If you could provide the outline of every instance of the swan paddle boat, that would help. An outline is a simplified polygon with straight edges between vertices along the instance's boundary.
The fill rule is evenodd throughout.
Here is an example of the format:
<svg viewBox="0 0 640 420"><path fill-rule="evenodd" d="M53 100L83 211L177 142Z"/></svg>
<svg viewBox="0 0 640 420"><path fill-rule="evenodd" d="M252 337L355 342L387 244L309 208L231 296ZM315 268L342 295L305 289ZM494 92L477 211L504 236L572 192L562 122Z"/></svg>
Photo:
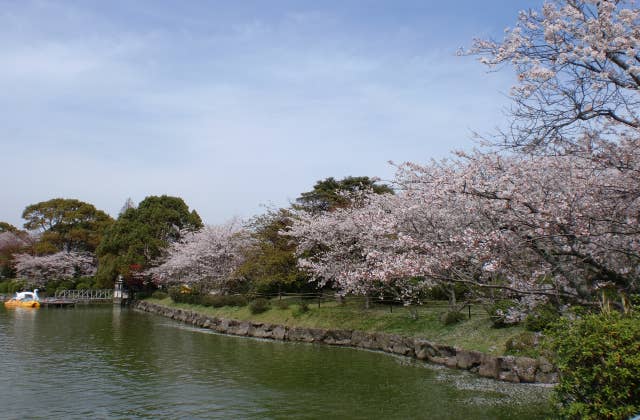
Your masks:
<svg viewBox="0 0 640 420"><path fill-rule="evenodd" d="M15 296L11 299L5 302L4 303L5 307L10 308L40 308L40 301L37 293L39 289L36 289L32 292L17 292Z"/></svg>

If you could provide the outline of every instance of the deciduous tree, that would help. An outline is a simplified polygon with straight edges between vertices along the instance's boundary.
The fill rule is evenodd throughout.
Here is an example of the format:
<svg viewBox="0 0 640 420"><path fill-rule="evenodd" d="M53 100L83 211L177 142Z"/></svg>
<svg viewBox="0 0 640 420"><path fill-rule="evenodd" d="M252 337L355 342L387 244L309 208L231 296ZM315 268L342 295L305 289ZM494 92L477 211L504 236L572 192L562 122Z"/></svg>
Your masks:
<svg viewBox="0 0 640 420"><path fill-rule="evenodd" d="M480 55L480 61L493 69L502 65L513 65L519 82L512 88L511 94L514 101L512 127L503 138L509 145L538 151L547 149L585 153L598 146L591 143L594 132L598 142L617 142L619 138L637 138L640 127L640 11L633 0L559 0L545 2L541 11L531 10L521 12L516 26L507 31L503 41L477 39L468 53Z"/></svg>
<svg viewBox="0 0 640 420"><path fill-rule="evenodd" d="M85 252L63 251L54 254L39 256L33 256L29 254L19 254L15 256L17 274L22 278L27 279L33 286L43 286L50 280L57 280L66 279L83 276L91 276L95 274L96 268L95 256L91 253Z"/></svg>
<svg viewBox="0 0 640 420"><path fill-rule="evenodd" d="M161 259L161 263L147 271L157 284L185 284L197 287L201 291L209 291L226 292L236 287L240 279L235 275L238 267L244 260L248 246L252 246L252 239L248 232L243 228L239 220L235 219L223 225L208 225L195 232L185 232L180 240L172 243L168 248L165 256Z"/></svg>

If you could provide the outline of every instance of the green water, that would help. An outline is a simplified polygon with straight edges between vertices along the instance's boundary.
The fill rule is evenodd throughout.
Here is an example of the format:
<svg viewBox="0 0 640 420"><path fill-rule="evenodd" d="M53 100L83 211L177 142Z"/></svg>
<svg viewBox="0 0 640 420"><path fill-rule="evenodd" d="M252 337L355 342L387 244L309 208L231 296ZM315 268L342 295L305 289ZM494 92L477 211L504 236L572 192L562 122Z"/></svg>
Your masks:
<svg viewBox="0 0 640 420"><path fill-rule="evenodd" d="M218 335L208 331L192 328L158 316L109 306L81 307L70 309L0 310L0 419L25 418L154 418L178 419L189 418L309 418L458 419L543 418L547 415L549 390L538 386L505 384L479 378L467 373L432 366L404 358L354 349L259 340Z"/></svg>

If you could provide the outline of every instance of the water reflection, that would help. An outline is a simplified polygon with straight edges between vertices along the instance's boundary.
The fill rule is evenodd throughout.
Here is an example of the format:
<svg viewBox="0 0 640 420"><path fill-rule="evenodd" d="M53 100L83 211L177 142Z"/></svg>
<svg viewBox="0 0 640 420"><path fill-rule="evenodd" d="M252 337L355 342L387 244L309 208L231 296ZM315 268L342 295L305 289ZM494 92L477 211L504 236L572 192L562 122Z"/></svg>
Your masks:
<svg viewBox="0 0 640 420"><path fill-rule="evenodd" d="M360 418L538 418L547 412L545 389L498 383L451 370L434 367L409 359L353 349L294 343L286 343L217 335L205 330L190 328L164 318L117 307L102 306L32 311L0 311L0 368L3 372L3 380L0 384L0 404L4 407L33 406L36 413L67 418L106 417L144 418L317 418L321 417ZM20 418L20 411L9 408L3 410L3 417Z"/></svg>

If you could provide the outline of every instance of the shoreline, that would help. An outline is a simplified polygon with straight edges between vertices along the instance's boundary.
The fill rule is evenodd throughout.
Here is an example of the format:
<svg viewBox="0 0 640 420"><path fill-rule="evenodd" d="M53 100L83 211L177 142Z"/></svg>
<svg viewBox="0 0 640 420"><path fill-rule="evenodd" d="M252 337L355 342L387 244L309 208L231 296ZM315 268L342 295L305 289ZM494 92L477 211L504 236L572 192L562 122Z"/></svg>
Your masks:
<svg viewBox="0 0 640 420"><path fill-rule="evenodd" d="M223 334L286 341L312 343L359 348L404 356L474 373L482 377L515 383L528 383L551 384L557 383L558 375L554 366L544 359L510 356L495 356L472 350L465 350L458 347L433 343L425 339L378 332L366 332L355 330L337 330L317 328L295 327L259 322L234 320L205 315L195 311L173 308L143 300L134 302L132 308L159 315L202 328L210 329Z"/></svg>

